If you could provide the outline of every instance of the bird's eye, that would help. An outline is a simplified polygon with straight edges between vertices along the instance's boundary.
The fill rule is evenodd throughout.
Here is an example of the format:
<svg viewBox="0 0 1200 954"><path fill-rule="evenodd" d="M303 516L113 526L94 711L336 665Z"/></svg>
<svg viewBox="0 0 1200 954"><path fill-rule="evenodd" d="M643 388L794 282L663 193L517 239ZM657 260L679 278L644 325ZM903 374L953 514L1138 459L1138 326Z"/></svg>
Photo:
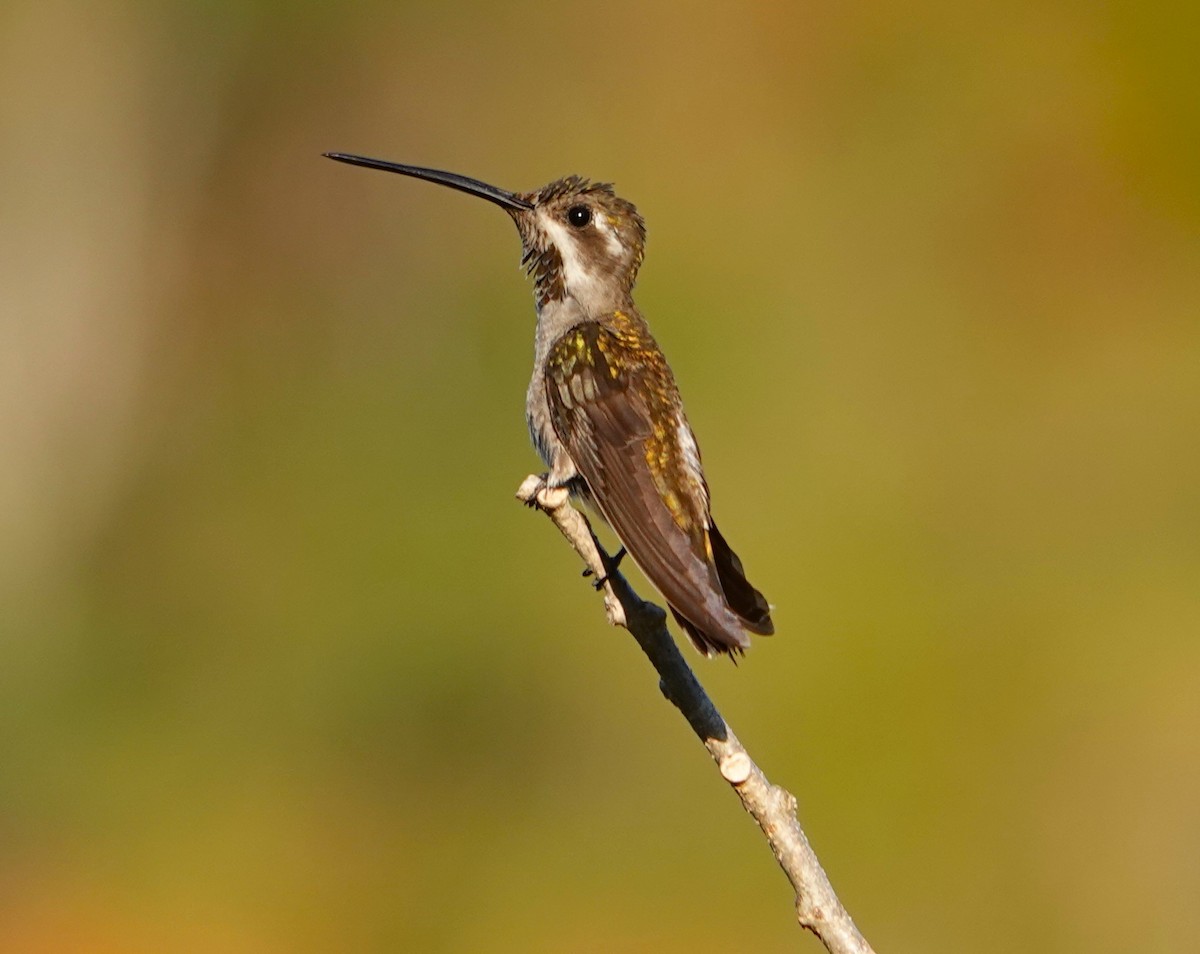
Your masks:
<svg viewBox="0 0 1200 954"><path fill-rule="evenodd" d="M592 215L591 210L586 206L578 205L570 208L567 214L568 220L573 227L578 228L583 228L591 221Z"/></svg>

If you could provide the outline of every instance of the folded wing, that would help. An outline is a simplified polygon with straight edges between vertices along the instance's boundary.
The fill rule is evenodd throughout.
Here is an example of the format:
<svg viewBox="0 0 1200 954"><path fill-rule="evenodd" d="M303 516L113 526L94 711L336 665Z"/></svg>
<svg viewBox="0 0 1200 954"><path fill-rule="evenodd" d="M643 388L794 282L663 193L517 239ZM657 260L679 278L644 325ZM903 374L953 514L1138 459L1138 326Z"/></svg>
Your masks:
<svg viewBox="0 0 1200 954"><path fill-rule="evenodd" d="M718 652L739 652L750 645L746 630L767 634L773 630L766 601L746 580L740 562L712 524L698 450L683 413L671 373L653 341L591 322L572 328L551 348L545 382L552 424L588 485L591 498L639 566L663 596L700 651L708 655Z"/></svg>

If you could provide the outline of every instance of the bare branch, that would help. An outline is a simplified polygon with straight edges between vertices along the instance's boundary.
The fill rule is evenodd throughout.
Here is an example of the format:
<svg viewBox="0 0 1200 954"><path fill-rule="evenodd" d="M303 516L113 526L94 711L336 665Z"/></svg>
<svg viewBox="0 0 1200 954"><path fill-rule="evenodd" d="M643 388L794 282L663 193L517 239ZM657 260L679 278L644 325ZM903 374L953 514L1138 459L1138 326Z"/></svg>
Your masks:
<svg viewBox="0 0 1200 954"><path fill-rule="evenodd" d="M546 513L577 552L595 579L603 582L605 610L610 623L628 629L660 675L660 687L667 699L678 708L710 753L724 777L763 832L777 860L795 890L797 919L801 925L816 935L831 954L874 954L839 900L796 818L796 798L784 789L770 783L725 722L687 664L666 627L666 614L662 608L641 599L604 553L585 516L571 506L565 489L547 489L541 477L529 476L516 493L519 500Z"/></svg>

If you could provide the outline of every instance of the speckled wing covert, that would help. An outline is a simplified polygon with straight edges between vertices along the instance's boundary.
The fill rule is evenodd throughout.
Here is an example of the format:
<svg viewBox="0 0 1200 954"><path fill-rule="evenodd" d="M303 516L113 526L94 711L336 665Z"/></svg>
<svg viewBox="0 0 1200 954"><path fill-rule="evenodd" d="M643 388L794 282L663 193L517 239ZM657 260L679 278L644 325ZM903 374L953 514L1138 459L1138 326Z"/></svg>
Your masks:
<svg viewBox="0 0 1200 954"><path fill-rule="evenodd" d="M671 372L642 322L617 311L611 323L588 322L572 328L550 348L545 381L552 426L586 482L592 501L620 538L629 553L660 592L695 645L703 654L739 653L750 645L746 630L766 635L774 632L766 600L745 578L741 563L713 525L698 449L683 412Z"/></svg>

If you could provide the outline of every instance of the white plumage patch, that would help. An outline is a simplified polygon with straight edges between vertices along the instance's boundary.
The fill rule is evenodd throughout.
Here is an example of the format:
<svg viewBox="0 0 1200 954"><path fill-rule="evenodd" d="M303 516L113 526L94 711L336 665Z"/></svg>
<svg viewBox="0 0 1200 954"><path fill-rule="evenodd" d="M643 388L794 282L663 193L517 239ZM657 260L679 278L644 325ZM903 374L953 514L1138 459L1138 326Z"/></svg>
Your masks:
<svg viewBox="0 0 1200 954"><path fill-rule="evenodd" d="M600 214L592 219L595 226L605 239L609 251L614 259L621 259L623 248L615 230L610 223L606 215Z"/></svg>
<svg viewBox="0 0 1200 954"><path fill-rule="evenodd" d="M537 213L539 223L559 253L563 264L563 280L566 292L579 300L589 295L597 284L595 276L588 271L582 259L574 237L567 228L544 209L539 209Z"/></svg>
<svg viewBox="0 0 1200 954"><path fill-rule="evenodd" d="M707 490L705 485L699 449L691 430L685 419L680 416L676 424L676 435L679 446L682 451L689 478L704 500L704 508L706 515L705 524L707 530L709 523L707 516L708 504Z"/></svg>

